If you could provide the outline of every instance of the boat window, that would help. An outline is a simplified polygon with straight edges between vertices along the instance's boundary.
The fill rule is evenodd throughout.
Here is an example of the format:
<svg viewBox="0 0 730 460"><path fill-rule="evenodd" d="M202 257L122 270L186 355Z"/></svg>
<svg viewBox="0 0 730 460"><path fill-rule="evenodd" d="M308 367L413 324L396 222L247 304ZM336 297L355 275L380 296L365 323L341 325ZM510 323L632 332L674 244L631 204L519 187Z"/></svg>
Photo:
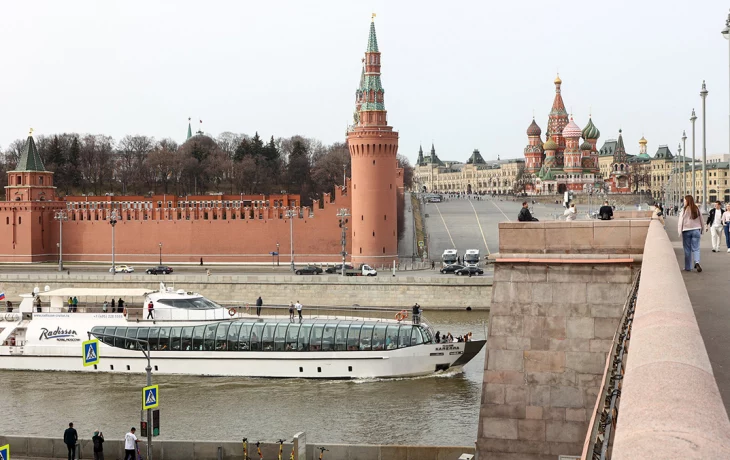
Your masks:
<svg viewBox="0 0 730 460"><path fill-rule="evenodd" d="M357 351L359 348L359 339L361 330L363 326L362 324L351 324L348 331L347 338L347 351Z"/></svg>
<svg viewBox="0 0 730 460"><path fill-rule="evenodd" d="M92 334L96 332L102 333L108 335L115 335L116 327L93 327L92 330ZM114 345L114 339L109 337L103 337L99 340L109 345Z"/></svg>
<svg viewBox="0 0 730 460"><path fill-rule="evenodd" d="M239 340L239 348L242 352L250 349L253 350L253 349L250 345L250 340L252 336L252 329L254 325L251 323L244 323L241 328Z"/></svg>
<svg viewBox="0 0 730 460"><path fill-rule="evenodd" d="M386 339L386 349L393 349L397 348L398 342L398 332L400 325L398 324L391 324L387 326Z"/></svg>
<svg viewBox="0 0 730 460"><path fill-rule="evenodd" d="M257 323L253 325L251 330L250 343L250 350L255 351L259 351L263 349L261 345L263 333L264 323ZM243 329L242 332L243 335Z"/></svg>
<svg viewBox="0 0 730 460"><path fill-rule="evenodd" d="M287 333L286 347L285 350L290 351L297 350L297 341L301 325L297 323L293 323L289 325Z"/></svg>
<svg viewBox="0 0 730 460"><path fill-rule="evenodd" d="M372 347L372 340L374 324L364 324L360 333L359 345L359 349L364 351L365 350L369 351Z"/></svg>
<svg viewBox="0 0 730 460"><path fill-rule="evenodd" d="M310 340L310 351L320 351L322 348L322 339L324 324L315 324L312 329Z"/></svg>
<svg viewBox="0 0 730 460"><path fill-rule="evenodd" d="M428 328L419 328L421 333L423 336L423 343L431 343L433 342L433 338L431 332Z"/></svg>
<svg viewBox="0 0 730 460"><path fill-rule="evenodd" d="M219 323L215 333L215 340L214 351L224 351L228 350L227 341L227 333L230 326L230 322L223 322Z"/></svg>
<svg viewBox="0 0 730 460"><path fill-rule="evenodd" d="M262 351L272 351L274 346L274 334L276 326L276 323L268 323L264 325L262 340Z"/></svg>
<svg viewBox="0 0 730 460"><path fill-rule="evenodd" d="M170 334L170 350L180 351L181 347L181 342L180 338L182 330L181 327L172 327Z"/></svg>
<svg viewBox="0 0 730 460"><path fill-rule="evenodd" d="M191 327L183 327L181 335L181 350L185 351L189 351L193 349L193 344L192 340L193 334L193 329L192 325Z"/></svg>
<svg viewBox="0 0 730 460"><path fill-rule="evenodd" d="M398 347L401 348L407 347L411 345L411 334L413 327L409 325L402 325L399 332Z"/></svg>
<svg viewBox="0 0 730 460"><path fill-rule="evenodd" d="M347 339L348 331L350 324L348 323L339 323L335 335L335 351L345 351L347 348L346 343L347 345Z"/></svg>
<svg viewBox="0 0 730 460"><path fill-rule="evenodd" d="M289 325L289 323L279 323L276 328L274 342L275 342L274 351L284 351L285 347L287 328Z"/></svg>
<svg viewBox="0 0 730 460"><path fill-rule="evenodd" d="M169 350L169 336L170 328L159 328L159 344L154 341L152 343L153 349L160 350ZM154 339L157 334L156 328L152 328L149 335L150 339Z"/></svg>
<svg viewBox="0 0 730 460"><path fill-rule="evenodd" d="M203 339L205 328L204 324L200 326L195 326L193 329L193 333L192 350L199 351L203 349Z"/></svg>
<svg viewBox="0 0 730 460"><path fill-rule="evenodd" d="M214 351L215 347L216 330L218 326L218 322L213 324L206 325L204 336L204 351Z"/></svg>
<svg viewBox="0 0 730 460"><path fill-rule="evenodd" d="M231 324L228 333L228 340L227 349L231 351L239 351L239 344L238 339L241 327L241 323L236 322Z"/></svg>
<svg viewBox="0 0 730 460"><path fill-rule="evenodd" d="M148 338L149 328L139 328L137 338L141 340L148 340ZM145 343L138 343L138 347L141 349L147 350L147 344ZM152 345L150 342L150 346Z"/></svg>
<svg viewBox="0 0 730 460"><path fill-rule="evenodd" d="M411 346L419 345L420 344L424 343L423 336L422 338L422 333L423 333L428 331L426 329L422 329L418 327L413 327L412 329L411 340Z"/></svg>
<svg viewBox="0 0 730 460"><path fill-rule="evenodd" d="M137 332L137 328L127 328L126 338L136 338ZM125 347L123 348L130 349L137 349L137 345L135 341L125 340Z"/></svg>
<svg viewBox="0 0 730 460"><path fill-rule="evenodd" d="M303 324L299 333L299 335L296 349L299 351L309 351L310 345L310 336L313 324Z"/></svg>
<svg viewBox="0 0 730 460"><path fill-rule="evenodd" d="M324 328L322 339L322 346L321 351L334 351L334 341L337 324L326 324Z"/></svg>
<svg viewBox="0 0 730 460"><path fill-rule="evenodd" d="M385 341L387 324L376 324L373 330L372 341L372 350L383 350L385 347Z"/></svg>
<svg viewBox="0 0 730 460"><path fill-rule="evenodd" d="M221 308L221 306L203 297L189 299L179 298L158 299L157 302L163 305L184 309L194 309L203 310Z"/></svg>

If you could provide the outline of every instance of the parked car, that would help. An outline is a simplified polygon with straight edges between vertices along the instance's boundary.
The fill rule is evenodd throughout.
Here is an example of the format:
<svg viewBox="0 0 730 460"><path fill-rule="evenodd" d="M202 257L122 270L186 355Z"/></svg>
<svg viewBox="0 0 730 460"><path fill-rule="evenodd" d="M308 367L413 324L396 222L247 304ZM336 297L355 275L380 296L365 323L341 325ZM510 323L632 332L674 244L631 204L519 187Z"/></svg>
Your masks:
<svg viewBox="0 0 730 460"><path fill-rule="evenodd" d="M295 274L298 275L318 275L322 273L324 271L320 268L312 265L308 265L303 267L295 269Z"/></svg>
<svg viewBox="0 0 730 460"><path fill-rule="evenodd" d="M114 272L119 273L130 273L134 272L134 268L132 266L124 265L118 265L113 268L114 269L110 268L109 271L110 273Z"/></svg>
<svg viewBox="0 0 730 460"><path fill-rule="evenodd" d="M325 271L325 272L330 274L335 273L341 273L342 269L342 264L337 264L332 267L328 267ZM345 265L345 270L352 269L355 267L351 264L347 263Z"/></svg>
<svg viewBox="0 0 730 460"><path fill-rule="evenodd" d="M168 266L164 266L160 265L160 266L153 267L146 270L147 275L148 274L155 274L153 275L162 274L170 274L173 272L173 268Z"/></svg>
<svg viewBox="0 0 730 460"><path fill-rule="evenodd" d="M463 269L465 265L454 264L450 264L440 269L440 273L444 274L447 273L453 273L457 270Z"/></svg>
<svg viewBox="0 0 730 460"><path fill-rule="evenodd" d="M471 272L471 275L482 275L484 271L480 268L476 266L470 265L454 271L454 273L458 276L468 276Z"/></svg>

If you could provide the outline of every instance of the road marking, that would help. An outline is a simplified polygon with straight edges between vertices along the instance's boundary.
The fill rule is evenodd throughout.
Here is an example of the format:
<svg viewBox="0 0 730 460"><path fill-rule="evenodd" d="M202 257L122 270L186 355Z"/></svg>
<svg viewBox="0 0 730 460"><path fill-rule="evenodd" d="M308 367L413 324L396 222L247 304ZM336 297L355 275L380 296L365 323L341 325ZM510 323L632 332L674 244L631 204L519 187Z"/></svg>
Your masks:
<svg viewBox="0 0 730 460"><path fill-rule="evenodd" d="M485 235L479 219L479 217L475 208L471 200L469 200L469 202L474 212L480 232L487 251L487 255L491 254L488 245L486 241Z"/></svg>
<svg viewBox="0 0 730 460"><path fill-rule="evenodd" d="M434 203L435 206L437 210L438 211L444 226L451 241L453 249L457 247L456 246L448 228L441 212L437 204Z"/></svg>
<svg viewBox="0 0 730 460"><path fill-rule="evenodd" d="M494 200L490 200L495 207L500 211L507 220L511 222L511 220L502 210L496 203Z"/></svg>

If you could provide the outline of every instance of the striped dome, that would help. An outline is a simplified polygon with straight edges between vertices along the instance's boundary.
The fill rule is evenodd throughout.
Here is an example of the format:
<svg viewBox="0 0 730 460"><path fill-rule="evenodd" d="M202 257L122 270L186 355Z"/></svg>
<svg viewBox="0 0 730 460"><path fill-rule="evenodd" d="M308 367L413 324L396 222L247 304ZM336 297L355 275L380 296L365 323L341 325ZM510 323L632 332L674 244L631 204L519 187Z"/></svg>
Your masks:
<svg viewBox="0 0 730 460"><path fill-rule="evenodd" d="M552 150L552 151L557 150L558 146L557 145L552 138L550 138L543 144L543 148L545 151Z"/></svg>
<svg viewBox="0 0 730 460"><path fill-rule="evenodd" d="M589 118L589 122L584 128L582 132L582 137L585 139L598 139L600 136L600 132L597 128L593 123L591 118Z"/></svg>
<svg viewBox="0 0 730 460"><path fill-rule="evenodd" d="M574 122L572 116L569 123L568 123L563 130L562 135L565 138L578 138L582 136L582 132L578 125Z"/></svg>
<svg viewBox="0 0 730 460"><path fill-rule="evenodd" d="M541 134L541 128L538 126L533 118L532 122L529 126L527 130L527 135L530 136L540 136Z"/></svg>
<svg viewBox="0 0 730 460"><path fill-rule="evenodd" d="M582 143L580 147L580 150L584 151L588 150L588 151L592 150L592 144L587 141L586 141Z"/></svg>

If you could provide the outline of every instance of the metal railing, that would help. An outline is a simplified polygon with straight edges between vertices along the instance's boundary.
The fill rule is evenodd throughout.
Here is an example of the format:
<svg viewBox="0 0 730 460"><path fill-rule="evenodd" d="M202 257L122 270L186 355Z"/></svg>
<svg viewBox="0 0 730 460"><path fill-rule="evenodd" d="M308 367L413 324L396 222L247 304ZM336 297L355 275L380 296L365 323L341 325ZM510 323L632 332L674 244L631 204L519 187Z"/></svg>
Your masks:
<svg viewBox="0 0 730 460"><path fill-rule="evenodd" d="M598 395L597 411L593 419L593 423L589 430L589 441L591 460L607 460L611 458L611 450L617 419L619 414L620 398L626 364L626 358L629 350L630 338L637 298L640 275L640 270L632 283L618 328L613 340L611 351L607 359L607 368Z"/></svg>

